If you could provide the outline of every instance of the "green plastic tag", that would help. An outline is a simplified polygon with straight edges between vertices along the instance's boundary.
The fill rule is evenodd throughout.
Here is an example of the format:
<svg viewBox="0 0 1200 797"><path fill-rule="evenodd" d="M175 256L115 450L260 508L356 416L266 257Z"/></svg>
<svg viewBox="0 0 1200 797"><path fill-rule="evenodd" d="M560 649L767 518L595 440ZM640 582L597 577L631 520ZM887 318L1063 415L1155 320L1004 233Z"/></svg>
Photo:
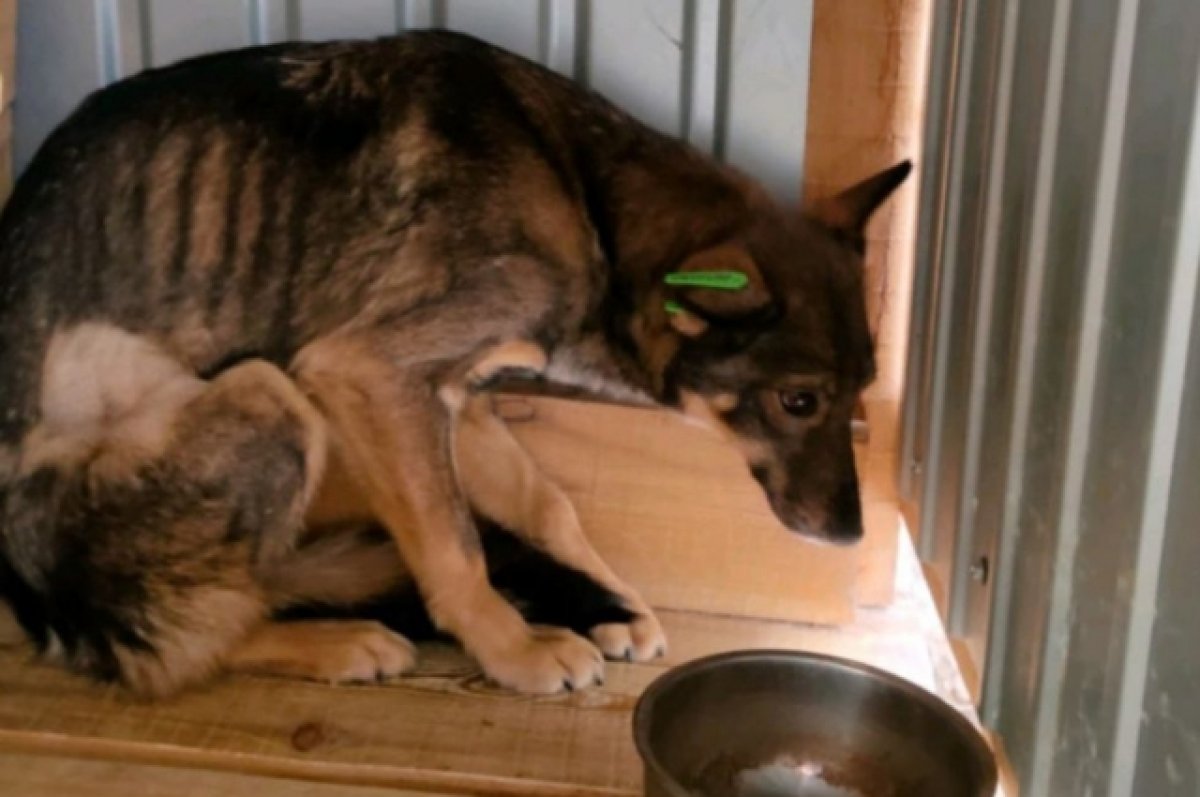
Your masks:
<svg viewBox="0 0 1200 797"><path fill-rule="evenodd" d="M677 302L673 300L666 300L664 303L664 308L668 314L678 314L684 312L684 308Z"/></svg>
<svg viewBox="0 0 1200 797"><path fill-rule="evenodd" d="M749 279L745 273L737 271L694 271L690 272L673 272L666 274L665 283L671 286L696 287L732 291L743 290L749 283Z"/></svg>

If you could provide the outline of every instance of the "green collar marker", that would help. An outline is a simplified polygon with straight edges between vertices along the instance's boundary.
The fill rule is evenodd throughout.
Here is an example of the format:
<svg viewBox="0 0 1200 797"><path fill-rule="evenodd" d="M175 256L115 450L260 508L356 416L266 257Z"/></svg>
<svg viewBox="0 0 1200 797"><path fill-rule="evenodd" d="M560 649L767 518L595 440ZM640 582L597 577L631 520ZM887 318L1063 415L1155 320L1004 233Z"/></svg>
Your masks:
<svg viewBox="0 0 1200 797"><path fill-rule="evenodd" d="M689 272L673 272L666 274L665 283L671 286L694 287L733 291L743 290L749 283L749 279L745 273L737 271L693 271Z"/></svg>
<svg viewBox="0 0 1200 797"><path fill-rule="evenodd" d="M679 314L684 312L684 308L677 302L673 300L666 300L664 303L664 307L667 313L672 314Z"/></svg>

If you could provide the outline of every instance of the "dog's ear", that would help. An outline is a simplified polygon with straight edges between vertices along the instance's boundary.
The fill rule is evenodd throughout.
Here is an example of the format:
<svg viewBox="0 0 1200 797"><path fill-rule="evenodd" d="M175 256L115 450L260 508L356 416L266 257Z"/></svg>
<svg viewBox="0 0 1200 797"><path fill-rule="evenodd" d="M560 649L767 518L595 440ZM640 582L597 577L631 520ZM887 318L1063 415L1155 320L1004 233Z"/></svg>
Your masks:
<svg viewBox="0 0 1200 797"><path fill-rule="evenodd" d="M683 316L690 311L708 323L747 320L761 313L772 305L772 297L759 269L748 251L740 245L730 243L709 248L691 255L667 277L667 295L681 306Z"/></svg>
<svg viewBox="0 0 1200 797"><path fill-rule="evenodd" d="M912 170L912 163L906 160L867 179L832 197L817 201L810 209L810 215L841 238L861 251L865 245L865 228L870 218L877 209L904 181Z"/></svg>

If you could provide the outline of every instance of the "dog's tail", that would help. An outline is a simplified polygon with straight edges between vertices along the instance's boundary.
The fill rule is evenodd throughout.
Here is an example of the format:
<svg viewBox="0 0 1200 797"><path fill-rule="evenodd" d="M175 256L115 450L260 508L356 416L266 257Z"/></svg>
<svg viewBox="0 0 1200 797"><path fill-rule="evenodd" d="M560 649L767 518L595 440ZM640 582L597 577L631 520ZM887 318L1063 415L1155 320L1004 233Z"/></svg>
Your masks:
<svg viewBox="0 0 1200 797"><path fill-rule="evenodd" d="M15 474L17 455L15 447L0 441L0 644L7 642L10 638L15 637L14 629L22 628L25 624L18 615L18 597L24 582L19 579L7 553L9 529L8 514L8 502L9 484Z"/></svg>
<svg viewBox="0 0 1200 797"><path fill-rule="evenodd" d="M13 478L12 473L0 473L0 600L8 605L9 613L42 653L50 646L52 639L49 617L39 586L43 586L49 570L53 563L52 536L52 514L72 486L68 478L51 469L44 469L25 478ZM31 500L31 494L37 494L41 501Z"/></svg>
<svg viewBox="0 0 1200 797"><path fill-rule="evenodd" d="M249 577L247 545L221 543L235 526L212 509L202 524L193 521L196 506L215 507L215 493L180 490L176 473L145 470L136 483L106 486L97 492L83 472L44 468L9 485L4 510L5 537L0 550L0 592L40 654L77 672L105 682L120 682L142 695L165 695L218 669L223 648L266 614Z"/></svg>

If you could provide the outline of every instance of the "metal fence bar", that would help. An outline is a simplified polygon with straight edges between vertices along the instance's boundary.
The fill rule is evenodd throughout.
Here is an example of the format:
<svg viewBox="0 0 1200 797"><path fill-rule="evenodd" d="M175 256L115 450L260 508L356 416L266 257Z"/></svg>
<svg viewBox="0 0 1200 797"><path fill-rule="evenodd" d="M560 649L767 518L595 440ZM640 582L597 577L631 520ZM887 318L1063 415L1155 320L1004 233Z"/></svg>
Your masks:
<svg viewBox="0 0 1200 797"><path fill-rule="evenodd" d="M950 609L948 624L952 633L965 635L971 583L981 584L989 578L990 566L977 561L975 533L975 511L983 432L989 347L995 334L1000 334L994 314L996 279L998 264L1007 143L1012 96L1013 65L1016 53L1016 26L1019 10L1018 4L1008 4L1003 9L993 115L988 135L990 140L982 217L982 238L975 320L972 337L963 466L955 525L960 535L956 546L950 591Z"/></svg>
<svg viewBox="0 0 1200 797"><path fill-rule="evenodd" d="M1192 223L1179 226L1173 259L1169 307L1165 324L1164 344L1154 416L1155 424L1146 478L1147 490L1139 532L1139 542L1134 567L1137 577L1133 586L1129 632L1125 647L1110 797L1123 797L1133 794L1140 732L1144 722L1143 705L1150 665L1151 650L1167 531L1167 517L1175 465L1190 348L1195 343L1193 329L1200 329L1196 322L1198 277L1200 273L1200 225ZM1184 167L1185 179L1179 219L1200 219L1200 78L1195 83L1191 144Z"/></svg>
<svg viewBox="0 0 1200 797"><path fill-rule="evenodd" d="M938 0L933 5L933 18L931 23L921 168L918 173L920 182L917 239L915 257L905 384L902 412L898 482L900 494L906 502L913 502L920 490L925 451L923 447L927 417L925 399L928 393L928 347L934 333L930 326L935 287L941 262L938 253L943 249L945 205L947 199L951 149L948 144L953 130L954 98L960 69L962 0Z"/></svg>
<svg viewBox="0 0 1200 797"><path fill-rule="evenodd" d="M1001 695L991 687L1002 682L1007 645L1018 532L1016 525L1023 484L1021 476L1024 446L1029 436L1031 403L1046 264L1049 213L1057 147L1060 108L1066 64L1067 20L1071 0L1056 0L1051 31L1051 44L1037 160L1033 205L1030 212L1031 230L1025 253L1026 267L1018 334L1016 376L1014 388L1014 407L1009 437L1011 442L1006 471L1006 494L1001 527L993 600L993 611L983 699L984 720L992 724L997 722Z"/></svg>
<svg viewBox="0 0 1200 797"><path fill-rule="evenodd" d="M949 344L955 332L951 324L953 304L941 298L953 294L958 270L945 264L948 253L957 251L959 227L964 194L962 190L967 144L966 129L969 121L971 80L959 78L953 102L953 131L949 139L950 153L946 178L947 194L942 242L934 257L938 264L930 308L933 321L930 364L930 379L927 397L929 418L939 418L945 410ZM922 556L930 557L934 554L936 541L932 508L937 504L939 483L936 477L940 465L942 430L940 424L932 423L926 428L925 453L919 502L922 509L918 534L918 548ZM980 0L964 0L961 28L965 45L961 51L959 68L961 76L970 76L974 67Z"/></svg>

